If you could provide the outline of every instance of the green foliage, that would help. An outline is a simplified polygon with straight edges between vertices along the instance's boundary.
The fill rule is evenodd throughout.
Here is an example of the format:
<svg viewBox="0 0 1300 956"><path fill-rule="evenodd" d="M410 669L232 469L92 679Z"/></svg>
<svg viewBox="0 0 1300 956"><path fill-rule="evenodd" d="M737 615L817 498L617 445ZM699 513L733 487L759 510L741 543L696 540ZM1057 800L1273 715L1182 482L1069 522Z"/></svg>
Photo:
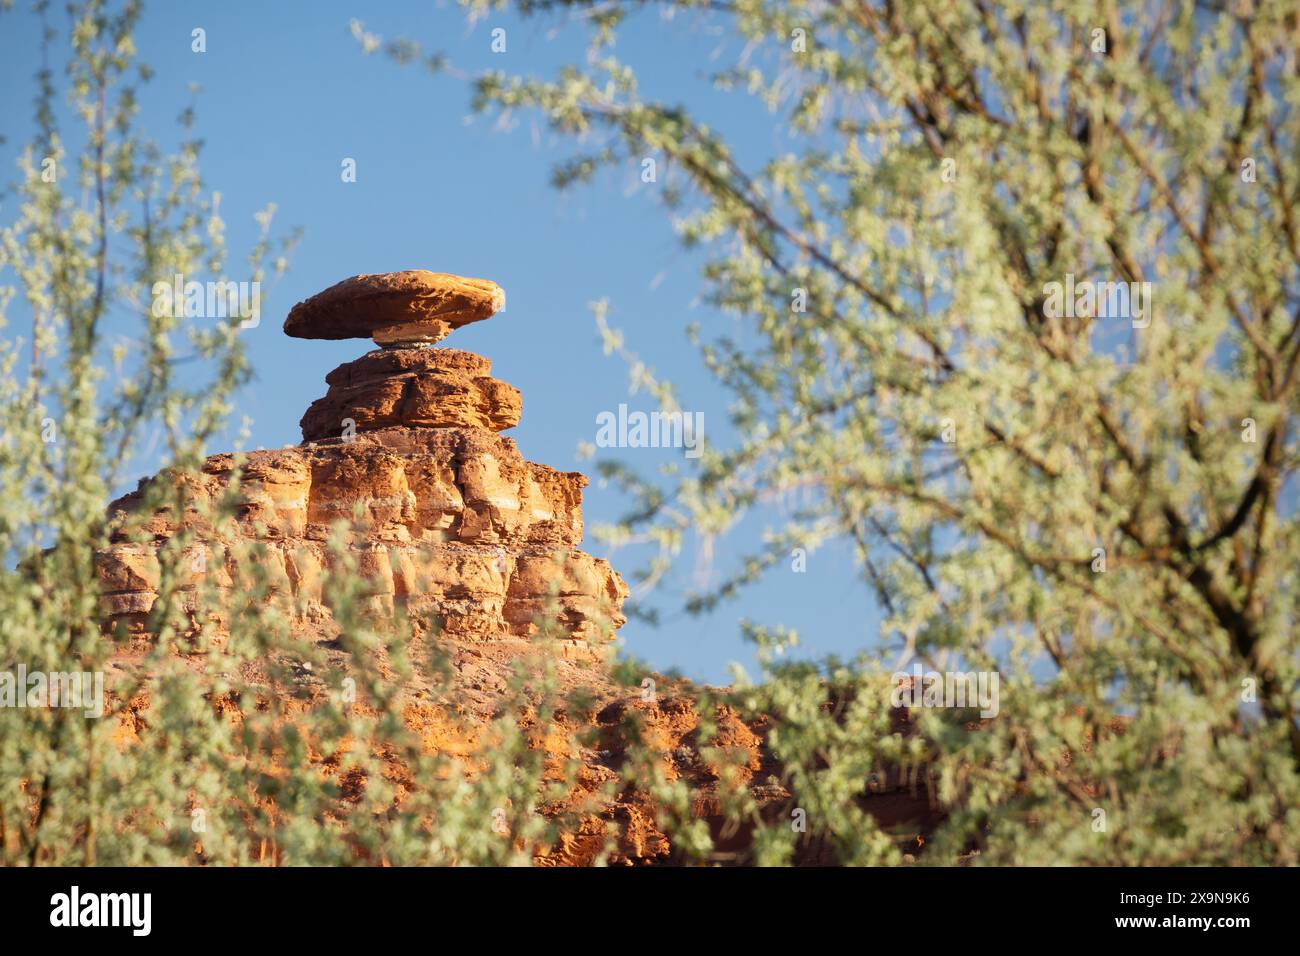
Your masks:
<svg viewBox="0 0 1300 956"><path fill-rule="evenodd" d="M660 195L685 245L701 251L707 299L742 330L730 337L702 337L702 356L731 399L735 447L716 447L676 476L641 476L616 461L601 466L636 502L608 541L659 546L642 580L653 583L690 547L714 548L748 514L799 497L800 512L715 591L693 597L688 609L705 612L786 561L792 549L843 538L855 546L863 582L886 611L881 647L850 670L775 663L745 699L773 719L772 739L811 830L836 841L845 860L885 863L896 858L855 807L872 766L922 762L951 813L922 859L943 863L974 851L984 863L1300 863L1300 759L1296 483L1300 350L1300 83L1294 3L1184 4L751 0L677 4L670 30L707 24L748 41L740 63L712 68L716 89L760 101L772 118L773 155L739 154L686 107L656 102L615 50L620 26L651 29L638 3L518 2L520 12L595 14L589 58L550 77L493 72L476 78L473 104L483 112L534 110L583 149L555 170L561 187L657 159ZM1001 675L1000 715L973 731L962 713L929 708L906 743L884 725L889 668L895 659ZM1052 283L1150 283L1152 311L1119 319L1099 308L1054 309ZM758 858L790 859L792 839L761 831ZM851 689L848 710L818 706ZM610 350L624 352L623 336L603 327ZM671 407L672 387L656 380L655 393ZM645 367L633 364L633 385L647 385Z"/></svg>
<svg viewBox="0 0 1300 956"><path fill-rule="evenodd" d="M332 618L332 641L311 642L296 625L307 611L268 558L268 541L239 532L241 457L217 501L194 494L206 450L231 412L233 394L249 375L239 336L240 319L187 321L151 308L148 290L177 273L229 279L218 202L200 178L192 108L182 117L183 141L176 155L166 154L136 130L136 88L150 73L135 61L131 36L140 7L90 2L72 6L70 56L38 76L38 137L24 153L15 185L16 219L0 228L0 306L7 325L20 296L31 315L30 357L23 359L21 339L0 339L0 487L0 617L0 672L104 674L107 693L102 716L64 707L0 705L0 865L185 864L264 865L525 863L553 841L564 807L544 816L537 810L576 774L562 759L548 764L524 729L548 726L560 699L551 661L555 624L544 625L534 653L521 659L497 717L459 758L429 749L409 714L454 715L455 703L445 660L410 660L413 633L434 628L376 600L346 546L348 522L338 522L321 584ZM157 551L155 593L143 629L108 632L95 555L112 542L154 542L158 521L181 529ZM106 505L124 464L150 445L150 435L164 436L163 476L142 486L136 508L109 516ZM251 282L282 271L293 236L273 237L269 207L241 278ZM53 65L66 35L49 28L44 55ZM59 95L68 92L74 130L60 131Z"/></svg>

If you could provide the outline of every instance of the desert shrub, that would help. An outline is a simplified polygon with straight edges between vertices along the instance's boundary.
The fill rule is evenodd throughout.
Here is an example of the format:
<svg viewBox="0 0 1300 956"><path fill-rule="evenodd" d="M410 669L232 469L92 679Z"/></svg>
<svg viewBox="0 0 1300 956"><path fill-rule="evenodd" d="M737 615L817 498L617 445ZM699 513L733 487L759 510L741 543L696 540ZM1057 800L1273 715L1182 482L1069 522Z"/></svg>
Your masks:
<svg viewBox="0 0 1300 956"><path fill-rule="evenodd" d="M700 271L703 296L730 330L688 329L725 397L735 437L662 474L644 474L613 458L600 467L630 495L628 518L605 531L611 544L649 544L641 584L657 581L697 548L728 557L721 580L685 603L703 614L825 543L846 542L884 622L864 661L815 667L774 660L741 698L774 718L773 740L810 825L852 861L888 861L892 851L854 807L873 765L924 762L949 813L924 858L1026 863L1294 863L1300 858L1296 484L1300 351L1297 19L1294 3L854 2L472 2L472 16L505 7L591 32L588 57L544 75L493 70L473 77L474 107L487 114L533 113L576 146L554 169L563 189L602 175L635 178L662 204ZM712 85L709 105L662 101L618 51L621 33L695 29L730 39L697 67ZM999 676L998 716L973 731L967 711L920 708L918 737L904 742L884 729L897 666ZM771 125L737 143L698 117L724 97L756 99ZM608 348L632 359L631 381L673 411L687 402L599 312ZM385 39L353 24L362 49L441 71L451 60L409 38ZM790 859L792 839L762 830L761 857ZM735 531L747 519L768 531L756 548ZM754 628L767 647L787 640L778 630Z"/></svg>
<svg viewBox="0 0 1300 956"><path fill-rule="evenodd" d="M472 729L476 746L457 757L430 750L406 718L411 706L444 704L454 714L454 688L434 640L427 659L411 660L411 635L438 625L376 601L346 546L348 532L366 533L361 514L339 520L321 585L330 616L328 641L299 626L306 610L268 560L269 537L240 530L242 456L215 500L198 493L205 449L223 433L249 369L240 340L242 316L197 322L154 307L147 290L176 274L231 281L218 198L201 178L194 109L181 116L179 148L167 153L138 129L136 89L151 76L132 46L139 3L73 3L67 29L48 26L36 100L38 135L24 152L4 209L16 211L0 230L0 304L7 331L30 323L31 335L0 340L0 557L0 673L104 676L104 709L68 708L21 682L0 708L0 864L445 864L526 862L552 841L564 814L536 812L576 772L530 746L524 726L547 723L560 700L549 655L557 612L545 613L534 653L519 660L495 721ZM172 528L149 567L156 599L111 626L95 556L111 542L156 542L159 523ZM274 234L269 206L240 278L259 282L284 271L295 234ZM161 475L142 485L135 507L110 514L106 506L130 464L152 467L160 458ZM73 121L67 123L60 99L66 92Z"/></svg>

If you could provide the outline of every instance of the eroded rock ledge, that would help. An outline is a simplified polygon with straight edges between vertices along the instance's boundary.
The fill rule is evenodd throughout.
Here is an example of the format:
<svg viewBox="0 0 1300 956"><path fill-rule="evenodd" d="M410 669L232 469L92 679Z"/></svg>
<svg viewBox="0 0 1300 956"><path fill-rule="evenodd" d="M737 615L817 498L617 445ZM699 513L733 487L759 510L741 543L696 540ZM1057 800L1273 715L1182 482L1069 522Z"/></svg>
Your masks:
<svg viewBox="0 0 1300 956"><path fill-rule="evenodd" d="M354 361L340 366L326 376L328 394L312 403L300 422L304 441L341 437L349 428L357 432L389 427L426 428L465 427L502 431L519 423L522 405L519 389L489 376L491 362L480 356L459 350L409 347L375 350Z"/></svg>
<svg viewBox="0 0 1300 956"><path fill-rule="evenodd" d="M336 520L361 517L347 544L380 604L404 601L411 610L430 610L440 618L447 637L481 640L529 636L557 580L560 618L574 641L574 652L596 635L603 615L616 627L625 622L619 609L628 589L608 563L576 548L582 536L581 493L586 477L523 460L512 440L484 430L456 428L393 428L280 450L251 452L245 458L236 526L242 535L267 542L268 571L281 589L310 602L325 617L319 579L329 560L326 544ZM216 540L215 528L205 527L199 514L222 494L234 473L235 456L218 455L208 459L188 495L195 506L179 525L158 514L144 526L150 541L118 541L98 556L107 615L139 631L158 594L158 549L184 525L209 542ZM219 587L230 587L234 570L205 562L203 572L193 572L181 586L192 592L201 574L216 574ZM114 502L113 512L134 510L143 489Z"/></svg>

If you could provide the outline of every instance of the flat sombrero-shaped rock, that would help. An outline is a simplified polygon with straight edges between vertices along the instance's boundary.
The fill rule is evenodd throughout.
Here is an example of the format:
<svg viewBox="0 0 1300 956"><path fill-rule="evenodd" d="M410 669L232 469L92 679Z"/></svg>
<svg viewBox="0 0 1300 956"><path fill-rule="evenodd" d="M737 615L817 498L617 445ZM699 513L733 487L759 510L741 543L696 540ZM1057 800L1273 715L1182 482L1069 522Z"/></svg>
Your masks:
<svg viewBox="0 0 1300 956"><path fill-rule="evenodd" d="M360 275L349 278L293 306L284 324L284 332L292 337L326 339L371 338L379 345L402 345L438 342L463 325L486 319L504 307L504 290L493 281L422 270L410 270L392 273Z"/></svg>

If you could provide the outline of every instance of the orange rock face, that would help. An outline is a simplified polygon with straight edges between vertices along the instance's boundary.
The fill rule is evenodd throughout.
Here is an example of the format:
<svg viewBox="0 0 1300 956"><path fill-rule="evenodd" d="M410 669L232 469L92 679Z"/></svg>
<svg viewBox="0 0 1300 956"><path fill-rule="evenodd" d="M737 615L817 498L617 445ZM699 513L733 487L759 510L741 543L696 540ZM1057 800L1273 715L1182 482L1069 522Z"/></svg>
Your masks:
<svg viewBox="0 0 1300 956"><path fill-rule="evenodd" d="M527 637L555 582L560 582L558 601L576 651L596 632L595 622L605 615L617 626L625 621L619 610L627 587L607 563L575 548L582 536L581 491L587 479L523 460L512 441L487 430L455 428L391 429L280 450L247 454L237 524L245 534L268 542L273 572L293 595L314 604L320 617L328 616L319 591L319 570L328 562L326 544L334 522L360 514L359 530L350 532L348 546L377 598L386 603L399 599L412 610L429 609L441 619L448 637L484 640ZM116 542L97 556L108 615L134 625L136 617L147 613L157 592L157 552L178 529L165 522L152 527L153 542ZM220 454L206 461L195 500L214 501L230 480L235 457ZM131 509L142 491L115 502L114 509Z"/></svg>

